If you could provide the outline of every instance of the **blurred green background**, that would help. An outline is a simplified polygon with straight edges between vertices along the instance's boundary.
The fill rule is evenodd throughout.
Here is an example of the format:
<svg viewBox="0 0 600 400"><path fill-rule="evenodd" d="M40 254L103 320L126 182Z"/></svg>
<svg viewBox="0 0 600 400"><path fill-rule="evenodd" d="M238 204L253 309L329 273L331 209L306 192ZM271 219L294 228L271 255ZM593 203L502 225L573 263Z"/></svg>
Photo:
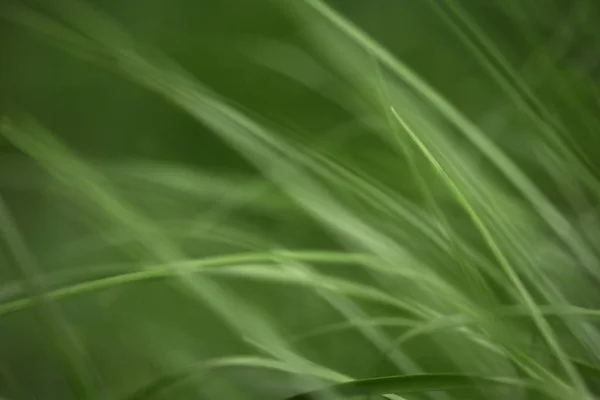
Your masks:
<svg viewBox="0 0 600 400"><path fill-rule="evenodd" d="M0 23L0 114L12 118L27 115L46 127L54 139L19 140L18 133L0 138L0 192L4 201L5 239L0 255L0 317L0 394L8 399L143 398L281 399L297 390L294 374L238 366L194 375L171 386L165 376L213 358L260 354L251 339L263 333L268 356L278 347L261 324L273 327L297 355L344 375L357 378L413 372L514 371L510 361L484 348L476 350L460 331L418 336L395 353L410 360L399 367L392 359L393 339L407 331L406 325L377 325L371 337L358 329L337 331L294 342L294 337L354 317L372 320L382 317L411 318L411 314L375 296L353 303L319 294L318 283L292 284L247 273L208 271L230 300L196 301L168 279L150 279L74 295L53 303L13 310L11 301L31 295L38 282L49 290L131 269L139 264L156 263L149 251L135 245L144 232L179 252L178 262L247 253L262 254L279 249L350 253L363 250L298 198L286 185L274 180L250 156L170 101L126 76L69 55L27 26L14 10L32 10L79 31L86 18L60 12L60 2L4 1ZM597 31L599 5L592 1L512 0L508 1L348 0L327 3L402 61L474 124L528 176L578 234L577 239L590 248L590 265L597 265L597 185L599 165L597 80L600 54ZM412 160L380 135L387 122L360 82L393 82L389 71L378 70L376 58L339 46L325 30L310 31L323 23L294 9L303 1L178 0L96 1L85 3L118 23L136 42L160 51L214 91L219 99L275 132L278 139L349 166L386 191L398 207L435 229L445 220L454 239L471 247L501 271L480 232L424 159ZM535 204L528 204L474 146L448 129L452 155L469 161L496 192L498 203L488 204L511 228L500 239L516 266L524 259L534 269L520 271L538 304L554 301L594 309L599 305L592 275L535 215ZM323 175L317 179L340 207L335 209L363 219L378 237L364 231L363 243L396 243L476 307L520 304L504 278L485 277L488 292L477 292L459 272L460 256L435 246L426 235L342 185L341 181ZM364 268L351 268L342 262L325 268L316 263L311 267L401 301L409 300L448 315L453 307L440 291L416 280L422 274L383 279ZM553 330L570 353L596 361L564 321L551 321ZM521 398L523 394L468 390L450 393L457 398ZM512 321L504 327L517 338L529 336L530 321ZM440 210L432 210L418 178L419 172ZM513 89L532 92L542 103L515 97ZM531 250L531 259L510 250L515 242ZM17 249L25 246L31 268L22 267ZM157 380L164 390L136 393ZM539 272L555 283L538 289ZM230 314L248 333L227 324ZM387 355L374 337L387 338ZM560 367L539 362L562 378ZM282 160L296 163L295 156L282 151ZM355 184L361 195L374 196ZM420 392L406 398L426 398ZM594 322L587 332L594 339ZM372 61L374 69L360 69Z"/></svg>

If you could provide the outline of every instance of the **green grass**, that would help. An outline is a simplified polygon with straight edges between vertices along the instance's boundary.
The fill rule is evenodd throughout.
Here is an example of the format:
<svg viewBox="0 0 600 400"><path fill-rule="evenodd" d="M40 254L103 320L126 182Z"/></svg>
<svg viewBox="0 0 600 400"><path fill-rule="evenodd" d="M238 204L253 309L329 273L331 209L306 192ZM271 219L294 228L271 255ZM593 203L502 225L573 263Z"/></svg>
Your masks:
<svg viewBox="0 0 600 400"><path fill-rule="evenodd" d="M10 2L0 8L2 44L9 56L2 60L0 202L0 343L0 395L10 399L293 399L371 397L398 399L591 399L599 393L598 233L597 98L592 56L599 48L593 41L596 3L479 2L466 0L384 2L262 1L250 6L234 2L151 2L137 6L107 1L96 6L81 0Z"/></svg>

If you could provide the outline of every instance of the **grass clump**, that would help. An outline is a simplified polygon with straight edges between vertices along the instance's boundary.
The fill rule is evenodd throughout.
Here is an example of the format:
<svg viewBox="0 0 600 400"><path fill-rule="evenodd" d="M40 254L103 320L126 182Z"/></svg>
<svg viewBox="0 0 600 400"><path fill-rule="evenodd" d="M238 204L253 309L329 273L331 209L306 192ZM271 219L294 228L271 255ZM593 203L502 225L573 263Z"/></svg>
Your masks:
<svg viewBox="0 0 600 400"><path fill-rule="evenodd" d="M2 165L2 278L0 315L2 342L15 344L1 349L0 394L12 399L39 398L44 392L65 399L154 399L165 398L292 399L365 397L454 399L591 399L598 395L598 224L597 217L598 185L594 134L597 124L593 71L568 51L588 34L594 3L553 4L543 21L534 2L479 3L455 0L369 4L354 1L337 7L320 0L266 1L255 8L177 3L180 8L150 2L156 22L144 22L142 10L107 2L95 6L80 0L41 2L10 2L1 8L2 26L10 38L2 101L6 114L0 127L4 141ZM17 68L20 63L43 60L51 70ZM200 19L188 27L191 14Z"/></svg>

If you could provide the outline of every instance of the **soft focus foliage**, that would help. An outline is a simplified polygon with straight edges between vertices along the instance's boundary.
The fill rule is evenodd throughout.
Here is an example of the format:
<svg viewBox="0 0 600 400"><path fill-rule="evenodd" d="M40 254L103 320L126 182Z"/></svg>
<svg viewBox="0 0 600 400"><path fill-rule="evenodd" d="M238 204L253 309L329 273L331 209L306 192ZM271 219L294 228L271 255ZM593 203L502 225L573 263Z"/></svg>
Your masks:
<svg viewBox="0 0 600 400"><path fill-rule="evenodd" d="M600 394L599 282L600 278L600 121L598 89L600 4L592 0L373 0L147 1L85 0L3 0L0 11L0 398L19 399L298 399L376 396L392 399L592 399Z"/></svg>

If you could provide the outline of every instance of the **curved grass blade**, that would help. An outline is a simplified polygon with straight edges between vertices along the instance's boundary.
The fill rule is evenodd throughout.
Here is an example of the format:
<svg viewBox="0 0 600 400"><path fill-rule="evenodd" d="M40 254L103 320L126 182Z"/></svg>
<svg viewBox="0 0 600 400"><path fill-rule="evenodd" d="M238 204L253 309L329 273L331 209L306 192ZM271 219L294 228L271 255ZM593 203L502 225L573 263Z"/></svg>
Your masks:
<svg viewBox="0 0 600 400"><path fill-rule="evenodd" d="M164 375L150 382L126 396L121 398L121 400L147 400L167 391L171 388L183 382L209 374L217 369L230 368L244 368L267 369L288 373L304 375L313 375L315 378L337 382L347 380L348 378L329 370L319 366L315 366L309 370L300 370L280 361L263 357L253 356L237 356L235 357L227 357L195 363L185 368Z"/></svg>
<svg viewBox="0 0 600 400"><path fill-rule="evenodd" d="M511 379L482 377L459 374L422 374L418 375L392 376L359 380L343 383L315 391L299 394L288 398L285 400L311 400L324 398L323 396L330 393L349 398L359 396L392 394L390 393L400 394L420 392L443 391L451 390L476 388L480 386L493 386L504 385L524 387L532 387L525 382Z"/></svg>
<svg viewBox="0 0 600 400"><path fill-rule="evenodd" d="M295 335L290 339L293 342L299 342L323 335L337 333L348 330L355 329L362 326L389 327L405 327L414 328L421 325L417 320L390 316L391 317L356 318L333 324L328 324L306 332Z"/></svg>
<svg viewBox="0 0 600 400"><path fill-rule="evenodd" d="M48 299L58 300L106 289L144 281L171 277L183 270L188 274L199 273L226 276L256 280L298 285L340 292L356 297L397 307L410 313L424 317L429 314L418 305L411 301L398 299L375 288L341 279L314 273L309 277L298 276L297 274L275 269L273 265L265 265L270 261L269 257L260 256L253 261L251 257L245 259L233 256L214 258L155 266L132 272L123 273L73 284L47 292ZM15 312L31 307L35 302L30 298L24 298L0 304L0 316ZM262 259L263 265L257 265L258 259Z"/></svg>
<svg viewBox="0 0 600 400"><path fill-rule="evenodd" d="M294 336L293 340L305 340L315 336L343 331L355 328L355 325L369 325L393 327L412 327L414 332L406 336L415 337L421 334L428 334L434 332L442 327L450 329L460 327L469 324L475 323L475 321L467 316L455 315L448 315L422 324L415 320L408 319L395 316L379 317L367 319L353 320L327 325L317 329ZM547 317L577 316L590 320L600 319L600 310L569 306L540 305L539 309L542 314ZM496 318L531 318L531 312L522 306L509 306L486 310Z"/></svg>
<svg viewBox="0 0 600 400"><path fill-rule="evenodd" d="M263 357L251 356L235 356L233 357L227 357L194 364L175 372L164 375L122 398L120 400L146 400L151 399L158 395L166 392L171 388L180 383L211 372L218 369L229 368L250 368L271 370L298 375L310 376L320 380L334 382L334 385L343 385L353 381L351 378L322 366L313 364L309 369L299 369L277 360ZM390 400L406 400L398 395L385 395L384 397Z"/></svg>

